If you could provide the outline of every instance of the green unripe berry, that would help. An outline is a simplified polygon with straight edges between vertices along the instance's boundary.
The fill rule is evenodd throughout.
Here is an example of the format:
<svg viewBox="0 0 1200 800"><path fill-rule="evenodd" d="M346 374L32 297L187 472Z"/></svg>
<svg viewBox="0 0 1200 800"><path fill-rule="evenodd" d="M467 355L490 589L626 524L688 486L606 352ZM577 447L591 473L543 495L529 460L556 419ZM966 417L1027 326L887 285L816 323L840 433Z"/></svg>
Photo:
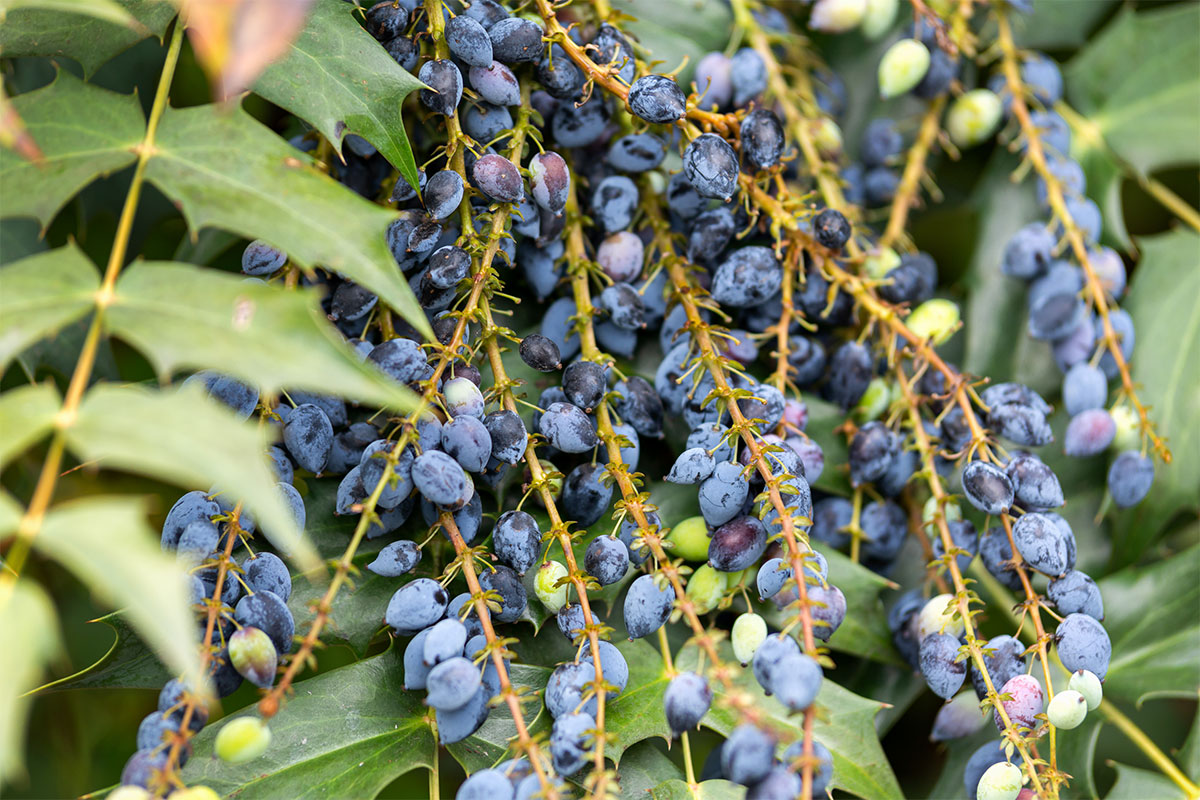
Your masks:
<svg viewBox="0 0 1200 800"><path fill-rule="evenodd" d="M924 77L930 66L931 56L924 44L914 39L901 39L892 45L882 57L878 67L878 77L881 97L887 99L901 95L913 89Z"/></svg>
<svg viewBox="0 0 1200 800"><path fill-rule="evenodd" d="M1110 415L1115 423L1116 431L1112 442L1109 447L1110 452L1118 453L1130 450L1139 450L1141 445L1141 439L1139 422L1137 414L1127 405L1121 404L1110 409Z"/></svg>
<svg viewBox="0 0 1200 800"><path fill-rule="evenodd" d="M1090 671L1081 669L1072 674L1068 683L1069 690L1076 691L1085 698L1088 711L1094 711L1099 707L1103 699L1103 691L1101 683L1098 677Z"/></svg>
<svg viewBox="0 0 1200 800"><path fill-rule="evenodd" d="M961 617L956 616L957 608L954 595L950 594L940 594L931 598L922 609L918 618L918 642L933 633L946 633L959 638L964 631L964 625Z"/></svg>
<svg viewBox="0 0 1200 800"><path fill-rule="evenodd" d="M236 764L248 762L260 757L269 747L271 740L271 731L264 721L257 717L247 716L233 719L218 732L214 747L216 755L224 761Z"/></svg>
<svg viewBox="0 0 1200 800"><path fill-rule="evenodd" d="M1002 106L1000 99L996 94L986 89L975 89L962 95L955 100L947 116L946 128L953 142L961 148L968 148L979 144L987 140L995 130L1001 118Z"/></svg>
<svg viewBox="0 0 1200 800"><path fill-rule="evenodd" d="M672 554L690 561L706 561L708 557L709 541L709 535L707 526L702 516L695 516L684 520L672 528L667 538L674 543Z"/></svg>
<svg viewBox="0 0 1200 800"><path fill-rule="evenodd" d="M685 592L687 597L691 600L698 615L706 613L716 608L725 592L725 576L710 565L705 564L696 569L689 578Z"/></svg>
<svg viewBox="0 0 1200 800"><path fill-rule="evenodd" d="M231 662L238 673L255 685L261 688L270 688L273 684L278 663L278 654L270 637L260 629L252 626L246 626L235 632L229 639L228 648Z"/></svg>
<svg viewBox="0 0 1200 800"><path fill-rule="evenodd" d="M891 387L887 380L881 377L876 377L871 380L867 388L853 412L856 419L865 422L876 419L886 412L891 402Z"/></svg>
<svg viewBox="0 0 1200 800"><path fill-rule="evenodd" d="M867 0L865 13L859 29L868 40L875 40L884 35L891 27L896 15L900 0Z"/></svg>
<svg viewBox="0 0 1200 800"><path fill-rule="evenodd" d="M752 612L748 612L740 615L734 622L731 632L731 642L734 654L740 663L744 666L750 662L758 648L765 639L768 633L766 623L762 617Z"/></svg>
<svg viewBox="0 0 1200 800"><path fill-rule="evenodd" d="M813 123L813 139L820 153L828 158L835 158L841 154L844 144L844 139L841 129L835 121L828 117L823 116Z"/></svg>
<svg viewBox="0 0 1200 800"><path fill-rule="evenodd" d="M550 613L556 614L567 602L568 584L559 582L568 575L568 569L558 561L547 561L540 566L535 578L535 592L538 598Z"/></svg>
<svg viewBox="0 0 1200 800"><path fill-rule="evenodd" d="M867 0L817 0L812 9L809 21L809 28L829 33L840 33L848 31L858 26L862 21L865 15L867 6Z"/></svg>
<svg viewBox="0 0 1200 800"><path fill-rule="evenodd" d="M897 252L891 247L884 247L873 251L865 258L863 266L864 270L869 277L876 280L881 280L893 269L900 265L901 259Z"/></svg>
<svg viewBox="0 0 1200 800"><path fill-rule="evenodd" d="M731 590L738 586L743 580L752 577L751 570L755 569L754 566L741 571L730 573L724 573L726 590Z"/></svg>
<svg viewBox="0 0 1200 800"><path fill-rule="evenodd" d="M922 339L932 339L934 345L941 345L951 337L957 328L960 318L959 306L950 300L935 298L925 302L913 310L906 320L908 327Z"/></svg>
<svg viewBox="0 0 1200 800"><path fill-rule="evenodd" d="M551 461L544 459L539 459L540 465L544 473L548 476L552 475L556 477L549 477L548 482L551 495L557 501L561 496L563 484L563 478L557 467ZM538 503L544 507L544 501L540 491L533 494Z"/></svg>
<svg viewBox="0 0 1200 800"><path fill-rule="evenodd" d="M926 526L933 524L937 514L938 504L936 498L930 497L925 503L923 507L923 522ZM960 506L956 503L952 502L948 502L943 505L943 513L947 523L963 519Z"/></svg>
<svg viewBox="0 0 1200 800"><path fill-rule="evenodd" d="M1056 694L1047 707L1047 718L1053 726L1063 729L1073 729L1082 723L1088 711L1088 702L1080 692L1073 690L1067 690Z"/></svg>
<svg viewBox="0 0 1200 800"><path fill-rule="evenodd" d="M1016 800L1022 786L1022 772L1018 767L1008 762L1000 762L989 767L981 777L977 787L976 794L978 800Z"/></svg>
<svg viewBox="0 0 1200 800"><path fill-rule="evenodd" d="M106 797L110 800L150 800L151 796L147 790L139 786L131 785L123 785L118 787ZM177 796L177 793L171 796Z"/></svg>

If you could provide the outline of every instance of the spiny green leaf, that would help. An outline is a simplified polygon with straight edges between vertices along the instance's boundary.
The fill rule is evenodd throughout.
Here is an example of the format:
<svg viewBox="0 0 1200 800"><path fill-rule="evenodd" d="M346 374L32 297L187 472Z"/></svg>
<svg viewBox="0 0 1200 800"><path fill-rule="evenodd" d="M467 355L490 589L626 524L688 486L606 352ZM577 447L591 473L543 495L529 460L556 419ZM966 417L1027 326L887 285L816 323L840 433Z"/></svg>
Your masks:
<svg viewBox="0 0 1200 800"><path fill-rule="evenodd" d="M56 0L48 3L39 3L42 7L23 6L11 10L0 26L0 48L6 56L67 56L79 62L86 76L90 76L100 65L152 34L161 39L176 13L176 7L167 0L106 0L101 5L85 1ZM123 9L138 24L130 25L103 18L95 13L96 9L110 9L114 6Z"/></svg>
<svg viewBox="0 0 1200 800"><path fill-rule="evenodd" d="M239 108L230 111L212 105L181 109L166 109L157 135L155 156L148 163L147 176L179 205L193 230L212 225L273 243L301 265L327 267L373 291L413 326L432 339L429 323L386 245L385 230L396 214L371 203L314 169L311 158L294 148Z"/></svg>
<svg viewBox="0 0 1200 800"><path fill-rule="evenodd" d="M661 656L656 649L646 642L622 640L613 642L625 657L630 673L628 684L623 692L614 698L610 695L606 702L606 729L614 735L614 740L606 749L606 754L625 769L623 755L627 749L641 741L657 737L670 741L671 731L666 721L663 705L663 696L669 681L665 673Z"/></svg>
<svg viewBox="0 0 1200 800"><path fill-rule="evenodd" d="M155 654L137 634L127 620L125 612L114 612L89 622L107 625L113 631L113 642L108 651L93 663L73 674L39 687L39 692L92 688L129 688L160 689L172 676Z"/></svg>
<svg viewBox="0 0 1200 800"><path fill-rule="evenodd" d="M136 161L135 146L144 138L145 122L137 96L119 94L85 83L61 68L50 86L14 97L11 103L44 155L44 159L36 163L26 160L11 149L0 149L0 183L5 186L0 216L28 216L36 218L44 229L68 200L97 177L114 172Z"/></svg>
<svg viewBox="0 0 1200 800"><path fill-rule="evenodd" d="M627 800L644 800L653 789L670 780L683 780L684 775L681 769L662 752L655 742L645 741L628 748L621 759L619 772L621 796Z"/></svg>
<svg viewBox="0 0 1200 800"><path fill-rule="evenodd" d="M57 618L51 599L39 585L27 579L16 583L8 576L0 590L9 594L0 617L0 635L7 644L0 651L0 674L5 677L0 683L0 784L5 784L24 772L23 744L26 720L30 698L23 694L36 685L44 666L60 649Z"/></svg>
<svg viewBox="0 0 1200 800"><path fill-rule="evenodd" d="M304 680L279 714L271 720L272 744L262 757L241 765L231 765L213 757L213 743L224 722L209 725L195 739L195 753L182 772L186 784L204 783L223 796L235 794L243 800L281 798L374 797L394 779L414 769L431 767L437 751L429 718L433 712L422 705L420 693L403 691L402 648L395 644L384 654ZM254 715L253 707L235 716Z"/></svg>
<svg viewBox="0 0 1200 800"><path fill-rule="evenodd" d="M254 92L309 122L323 134L340 154L344 136L348 133L358 134L373 144L413 187L417 186L417 168L405 130L401 113L404 98L423 84L401 67L355 19L351 7L339 0L320 0L313 9L304 29L283 58L270 66L256 82Z"/></svg>
<svg viewBox="0 0 1200 800"><path fill-rule="evenodd" d="M1075 133L1072 151L1083 165L1088 177L1088 192L1105 211L1105 228L1126 247L1129 242L1123 219L1121 192L1123 164L1143 177L1162 167L1197 163L1196 133L1200 128L1200 53L1195 34L1200 27L1200 5L1187 3L1167 8L1138 11L1128 7L1075 56L1064 71L1067 97L1086 118L1086 128Z"/></svg>
<svg viewBox="0 0 1200 800"><path fill-rule="evenodd" d="M9 13L17 9L40 9L62 13L69 13L90 16L128 27L136 27L141 25L127 10L114 0L1 0L0 5L0 14Z"/></svg>
<svg viewBox="0 0 1200 800"><path fill-rule="evenodd" d="M1200 661L1200 584L1195 580L1200 571L1200 549L1199 545L1147 567L1131 567L1101 579L1098 583L1104 602L1106 616L1104 624L1112 643L1112 658L1104 687L1106 695L1124 698L1140 704L1150 697L1174 697L1195 698L1197 690L1197 665Z"/></svg>
<svg viewBox="0 0 1200 800"><path fill-rule="evenodd" d="M246 504L271 542L305 571L319 566L313 547L303 536L276 486L264 453L267 446L266 430L239 420L231 412L192 388L164 391L148 391L140 388L100 385L86 395L74 424L68 430L68 446L85 461L98 461L104 467L128 470L179 483L190 489L219 485Z"/></svg>
<svg viewBox="0 0 1200 800"><path fill-rule="evenodd" d="M95 304L94 294L101 284L96 269L82 252L72 243L58 249L34 255L0 268L0 370L7 366L11 359L30 345L84 316Z"/></svg>
<svg viewBox="0 0 1200 800"><path fill-rule="evenodd" d="M649 790L653 800L740 800L745 797L746 789L740 785L721 779L702 781L698 784L698 792L693 792L686 782L680 779L671 779Z"/></svg>
<svg viewBox="0 0 1200 800"><path fill-rule="evenodd" d="M108 496L75 500L51 508L34 543L36 549L64 565L94 592L124 610L130 622L159 656L175 673L187 676L194 686L202 682L193 614L183 573L170 555L163 552L154 533L146 523L144 501L130 497Z"/></svg>
<svg viewBox="0 0 1200 800"><path fill-rule="evenodd" d="M1170 233L1140 240L1144 254L1123 306L1133 319L1137 333L1132 363L1133 376L1141 401L1151 407L1149 413L1160 435L1166 437L1175 457L1170 466L1157 463L1154 485L1145 499L1137 506L1119 514L1114 527L1112 557L1114 567L1128 564L1140 557L1177 513L1192 514L1200 505L1200 413L1200 364L1195 355L1200 349L1200 272L1196 268L1196 254L1200 246L1200 235L1181 229Z"/></svg>
<svg viewBox="0 0 1200 800"><path fill-rule="evenodd" d="M890 584L887 580L850 559L840 552L828 547L816 547L826 557L829 567L829 583L839 588L846 598L847 612L844 621L828 642L830 649L901 666L903 662L893 646L880 593ZM766 602L757 610L775 627L782 628L795 617L795 608L786 607L778 610L772 602Z"/></svg>
<svg viewBox="0 0 1200 800"><path fill-rule="evenodd" d="M60 408L60 398L52 382L38 385L29 385L10 390L0 395L0 430L4 430L4 436L0 437L0 466L6 465L12 457L20 453L49 432L53 426L55 416Z"/></svg>
<svg viewBox="0 0 1200 800"><path fill-rule="evenodd" d="M1110 762L1117 773L1117 781L1106 796L1106 800L1146 800L1150 798L1157 800L1183 800L1187 795L1172 781L1158 772L1132 767L1115 762Z"/></svg>
<svg viewBox="0 0 1200 800"><path fill-rule="evenodd" d="M250 283L225 273L167 261L135 264L122 275L106 320L109 329L146 353L164 378L181 367L218 369L270 393L286 388L327 391L332 387L340 397L407 411L415 406L415 394L357 357L324 319L315 291L287 291L280 287Z"/></svg>
<svg viewBox="0 0 1200 800"><path fill-rule="evenodd" d="M813 736L831 750L834 762L833 786L863 798L899 798L903 796L876 733L874 720L882 704L853 694L826 677L816 702L817 710ZM801 736L801 716L791 714L777 699L764 695L750 668L745 668L734 681L738 687L755 695L755 707L767 715L779 727L792 730L796 739ZM724 693L720 683L711 681L715 701L702 724L726 736L741 722L736 712L720 703L720 698ZM675 661L680 670L695 670L699 663L699 649L689 644ZM723 662L735 663L730 645L723 641L720 654Z"/></svg>

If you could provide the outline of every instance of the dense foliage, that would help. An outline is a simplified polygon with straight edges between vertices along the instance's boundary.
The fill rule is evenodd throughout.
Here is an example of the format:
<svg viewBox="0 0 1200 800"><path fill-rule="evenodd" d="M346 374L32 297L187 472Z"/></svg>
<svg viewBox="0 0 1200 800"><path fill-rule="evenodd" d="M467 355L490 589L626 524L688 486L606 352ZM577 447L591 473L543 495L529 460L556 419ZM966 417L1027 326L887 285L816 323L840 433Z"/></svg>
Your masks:
<svg viewBox="0 0 1200 800"><path fill-rule="evenodd" d="M0 780L6 796L213 797L801 797L1156 798L1200 796L1200 421L1200 219L1195 172L1200 160L1200 7L1018 0L819 0L801 3L711 0L257 2L28 0L0 5L0 380L0 640Z"/></svg>

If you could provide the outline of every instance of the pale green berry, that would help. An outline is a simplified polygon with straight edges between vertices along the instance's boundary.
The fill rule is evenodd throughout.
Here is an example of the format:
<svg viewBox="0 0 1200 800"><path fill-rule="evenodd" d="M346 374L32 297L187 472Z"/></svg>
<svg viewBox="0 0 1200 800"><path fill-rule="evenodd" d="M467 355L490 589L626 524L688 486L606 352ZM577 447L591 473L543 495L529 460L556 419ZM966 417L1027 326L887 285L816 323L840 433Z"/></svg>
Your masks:
<svg viewBox="0 0 1200 800"><path fill-rule="evenodd" d="M685 592L687 597L692 601L696 614L703 614L715 609L726 591L724 575L709 565L705 564L696 569L689 578Z"/></svg>
<svg viewBox="0 0 1200 800"><path fill-rule="evenodd" d="M897 252L891 247L883 247L870 252L865 259L863 266L864 270L869 277L876 280L882 280L893 269L900 265L901 259Z"/></svg>
<svg viewBox="0 0 1200 800"><path fill-rule="evenodd" d="M1118 453L1130 450L1140 450L1141 440L1139 420L1137 415L1128 405L1120 404L1110 409L1110 414L1115 424L1116 431L1112 442L1109 447L1110 452Z"/></svg>
<svg viewBox="0 0 1200 800"><path fill-rule="evenodd" d="M563 478L561 473L558 469L551 461L544 459L539 459L539 463L547 478L548 487L552 497L556 500L560 499L563 483ZM538 503L544 507L544 501L541 492L534 492L534 497Z"/></svg>
<svg viewBox="0 0 1200 800"><path fill-rule="evenodd" d="M978 800L1016 800L1020 792L1023 780L1020 768L1008 762L1000 762L989 767L981 777L977 787L976 794Z"/></svg>
<svg viewBox="0 0 1200 800"><path fill-rule="evenodd" d="M955 637L961 636L964 631L964 625L961 617L956 616L957 608L954 595L950 594L939 594L928 600L921 610L918 619L918 642L933 633L946 633Z"/></svg>
<svg viewBox="0 0 1200 800"><path fill-rule="evenodd" d="M702 516L695 516L684 520L672 528L667 538L674 544L671 554L689 561L705 561L708 557L709 539L708 528Z"/></svg>
<svg viewBox="0 0 1200 800"><path fill-rule="evenodd" d="M975 89L956 98L947 116L946 128L953 142L961 148L968 148L984 142L993 134L1001 118L1002 106L1000 99L996 94L986 89Z"/></svg>
<svg viewBox="0 0 1200 800"><path fill-rule="evenodd" d="M107 795L108 800L150 800L151 796L147 790L139 786L131 785L123 785L118 787L112 792ZM173 797L177 796L178 792L171 796Z"/></svg>
<svg viewBox="0 0 1200 800"><path fill-rule="evenodd" d="M1094 711L1099 707L1103 699L1103 691L1101 683L1098 677L1090 671L1081 669L1073 673L1070 678L1068 684L1069 689L1079 693L1086 699L1088 711Z"/></svg>
<svg viewBox="0 0 1200 800"><path fill-rule="evenodd" d="M848 31L858 26L862 21L866 13L867 5L867 0L817 0L812 9L809 21L809 27L815 30L831 33L840 33Z"/></svg>
<svg viewBox="0 0 1200 800"><path fill-rule="evenodd" d="M228 647L231 663L238 673L255 685L261 688L269 688L274 682L278 660L278 654L270 637L257 627L247 626L235 632L229 639Z"/></svg>
<svg viewBox="0 0 1200 800"><path fill-rule="evenodd" d="M230 763L244 763L260 757L269 747L271 740L271 731L264 721L257 717L248 716L236 718L227 723L217 734L214 747L216 755L223 760Z"/></svg>
<svg viewBox="0 0 1200 800"><path fill-rule="evenodd" d="M928 525L933 523L936 517L938 506L937 498L931 497L925 502L923 509L923 524ZM945 519L947 523L962 520L962 514L960 506L954 502L947 502L942 506Z"/></svg>
<svg viewBox="0 0 1200 800"><path fill-rule="evenodd" d="M932 339L935 345L941 345L950 338L957 329L960 319L959 306L950 300L935 298L925 302L913 310L906 320L908 327L922 339Z"/></svg>
<svg viewBox="0 0 1200 800"><path fill-rule="evenodd" d="M731 630L731 643L735 657L744 666L750 662L758 648L766 638L768 632L766 624L762 617L752 612L748 612L740 615L735 621Z"/></svg>
<svg viewBox="0 0 1200 800"><path fill-rule="evenodd" d="M756 568L751 567L741 571L729 573L721 573L725 578L725 585L727 591L736 587L746 578L752 578L756 572ZM751 570L755 570L752 575Z"/></svg>
<svg viewBox="0 0 1200 800"><path fill-rule="evenodd" d="M901 95L911 90L923 79L929 68L931 56L924 44L914 39L901 39L892 45L882 57L878 67L878 78L881 97L887 99Z"/></svg>
<svg viewBox="0 0 1200 800"><path fill-rule="evenodd" d="M813 123L813 140L822 155L832 159L836 158L841 154L844 144L844 139L841 129L835 121L828 117L823 116Z"/></svg>
<svg viewBox="0 0 1200 800"><path fill-rule="evenodd" d="M568 584L559 582L568 575L568 569L558 561L547 561L541 565L536 575L535 582L535 592L538 598L550 613L557 613L567 602Z"/></svg>
<svg viewBox="0 0 1200 800"><path fill-rule="evenodd" d="M854 415L859 421L864 422L876 419L885 413L890 405L891 395L891 388L889 382L881 377L876 377L870 381L867 389L854 409Z"/></svg>
<svg viewBox="0 0 1200 800"><path fill-rule="evenodd" d="M867 39L874 40L879 38L890 30L899 6L899 0L867 0L865 13L860 26L860 30Z"/></svg>
<svg viewBox="0 0 1200 800"><path fill-rule="evenodd" d="M1088 711L1088 702L1080 692L1073 690L1068 690L1058 693L1050 702L1047 709L1047 717L1050 723L1056 727L1064 729L1073 729L1082 723Z"/></svg>

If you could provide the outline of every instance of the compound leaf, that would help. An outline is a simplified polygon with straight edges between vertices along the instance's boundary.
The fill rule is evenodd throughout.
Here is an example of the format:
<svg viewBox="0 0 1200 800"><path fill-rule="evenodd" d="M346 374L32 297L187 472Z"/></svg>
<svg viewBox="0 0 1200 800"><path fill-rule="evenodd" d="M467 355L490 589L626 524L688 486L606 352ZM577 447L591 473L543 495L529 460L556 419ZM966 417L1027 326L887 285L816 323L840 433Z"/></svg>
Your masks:
<svg viewBox="0 0 1200 800"><path fill-rule="evenodd" d="M9 645L0 649L0 674L5 677L0 683L0 781L5 784L25 771L22 748L30 699L25 693L35 686L46 664L60 649L57 617L51 599L39 585L29 580L9 583L5 588L10 594L0 615L0 634Z"/></svg>
<svg viewBox="0 0 1200 800"><path fill-rule="evenodd" d="M145 352L164 378L180 367L219 369L269 393L285 388L327 391L333 386L340 397L408 411L415 404L415 395L357 357L324 319L315 291L289 291L277 286L249 283L227 273L167 261L134 264L121 276L106 322L112 332Z"/></svg>
<svg viewBox="0 0 1200 800"><path fill-rule="evenodd" d="M1200 27L1200 5L1187 3L1171 7L1135 12L1129 6L1071 60L1064 71L1068 98L1086 118L1086 124L1076 132L1072 151L1084 167L1088 177L1088 191L1105 212L1106 228L1126 247L1129 242L1123 219L1121 192L1122 174L1128 170L1143 177L1162 167L1197 164L1196 134L1200 127L1200 53L1195 34Z"/></svg>
<svg viewBox="0 0 1200 800"><path fill-rule="evenodd" d="M745 788L739 785L723 779L716 779L701 781L695 793L683 779L672 779L662 783L650 790L651 800L742 800L745 796Z"/></svg>
<svg viewBox="0 0 1200 800"><path fill-rule="evenodd" d="M12 104L44 155L44 159L36 163L27 160L12 150L0 148L0 181L5 187L0 217L27 216L36 218L45 229L63 205L81 189L96 178L123 168L136 160L134 148L144 137L145 121L136 95L123 95L87 84L60 68L54 82L47 87L13 97ZM77 112L82 108L89 109L85 115Z"/></svg>
<svg viewBox="0 0 1200 800"><path fill-rule="evenodd" d="M813 736L831 750L834 762L833 786L863 798L902 798L902 793L880 743L874 721L883 704L854 694L826 677L816 702L818 707ZM775 727L791 731L796 739L802 735L801 716L792 714L777 700L764 694L750 669L746 667L734 679L738 688L754 695L754 706L768 716ZM724 692L720 683L713 681L714 698L712 707L701 723L726 737L741 721L736 712L720 701ZM678 668L695 670L699 662L699 649L689 644L681 652L676 661ZM727 642L722 642L720 655L723 662L734 663L732 650Z"/></svg>
<svg viewBox="0 0 1200 800"><path fill-rule="evenodd" d="M653 742L645 741L628 748L620 761L620 785L622 797L631 800L645 800L647 794L667 781L684 779L683 771Z"/></svg>
<svg viewBox="0 0 1200 800"><path fill-rule="evenodd" d="M647 642L640 640L630 641L614 637L614 644L626 659L630 674L626 689L614 698L610 694L606 701L606 728L615 738L606 748L605 753L620 765L622 772L626 769L623 756L629 748L642 741L658 737L670 742L671 734L663 709L663 696L669 682L660 654Z"/></svg>
<svg viewBox="0 0 1200 800"><path fill-rule="evenodd" d="M1145 800L1150 797L1159 800L1183 800L1186 796L1179 786L1158 772L1128 766L1115 762L1110 762L1117 773L1117 781L1106 796L1106 800Z"/></svg>
<svg viewBox="0 0 1200 800"><path fill-rule="evenodd" d="M373 291L407 321L431 339L432 333L425 315L391 255L385 239L385 229L396 214L371 203L316 170L309 156L292 147L240 108L230 111L210 105L183 109L168 109L162 119L156 142L156 153L147 166L147 176L180 206L193 231L212 224L251 238L261 238L287 252L292 260L304 266L320 266L333 270Z"/></svg>
<svg viewBox="0 0 1200 800"><path fill-rule="evenodd" d="M304 572L319 565L313 546L304 538L277 487L264 453L268 443L265 429L246 423L195 388L155 392L132 386L99 385L85 396L74 424L68 430L68 446L85 461L97 461L104 467L137 472L194 489L218 485L250 509L269 540L283 553L297 561Z"/></svg>
<svg viewBox="0 0 1200 800"><path fill-rule="evenodd" d="M139 688L159 690L172 676L154 653L132 628L124 612L114 612L89 622L104 624L113 631L113 642L110 648L95 662L73 674L39 687L38 692L75 689L98 688Z"/></svg>
<svg viewBox="0 0 1200 800"><path fill-rule="evenodd" d="M271 722L272 744L261 758L236 766L221 761L213 756L213 742L224 723L209 725L195 739L195 753L181 774L188 784L204 783L223 796L234 794L243 799L276 798L374 797L394 779L414 769L431 767L437 751L430 722L433 711L422 706L420 693L403 691L402 647L396 645L377 656L314 677L301 683L296 694ZM252 707L236 715L256 714Z"/></svg>
<svg viewBox="0 0 1200 800"><path fill-rule="evenodd" d="M0 395L0 429L4 434L0 439L0 467L7 465L9 460L43 437L52 429L55 416L60 408L60 398L52 382L38 385L28 385L10 390Z"/></svg>
<svg viewBox="0 0 1200 800"><path fill-rule="evenodd" d="M256 82L254 91L271 102L308 121L322 133L340 155L344 136L348 133L358 134L374 145L411 185L416 186L417 168L402 120L402 103L409 93L422 86L421 82L401 67L355 19L351 8L339 0L318 0L302 32L284 57L270 66Z"/></svg>
<svg viewBox="0 0 1200 800"><path fill-rule="evenodd" d="M174 673L188 676L198 686L201 676L193 613L184 576L172 556L161 549L157 537L146 522L146 509L143 501L132 497L105 496L71 501L51 508L34 543L36 549L59 562L73 573L91 590L124 611L133 627Z"/></svg>
<svg viewBox="0 0 1200 800"><path fill-rule="evenodd" d="M94 295L100 283L95 267L73 243L63 247L31 256L0 268L0 371L25 348L81 318L94 306Z"/></svg>
<svg viewBox="0 0 1200 800"><path fill-rule="evenodd" d="M1135 562L1177 513L1193 513L1200 505L1200 440L1200 365L1194 355L1200 351L1200 306L1194 301L1200 294L1200 276L1195 259L1200 243L1200 235L1183 229L1139 241L1144 255L1122 307L1133 317L1137 333L1132 361L1133 376L1141 401L1151 407L1149 413L1160 435L1166 436L1175 457L1171 465L1156 464L1157 473L1150 494L1138 505L1119 514L1114 525L1112 559L1114 568Z"/></svg>
<svg viewBox="0 0 1200 800"><path fill-rule="evenodd" d="M25 3L19 0L17 6L9 11L0 28L0 48L6 56L66 56L80 63L86 78L114 56L153 34L161 39L178 9L168 0L106 0L94 3L89 0L55 0L48 2ZM120 11L125 12L122 19L117 16Z"/></svg>

